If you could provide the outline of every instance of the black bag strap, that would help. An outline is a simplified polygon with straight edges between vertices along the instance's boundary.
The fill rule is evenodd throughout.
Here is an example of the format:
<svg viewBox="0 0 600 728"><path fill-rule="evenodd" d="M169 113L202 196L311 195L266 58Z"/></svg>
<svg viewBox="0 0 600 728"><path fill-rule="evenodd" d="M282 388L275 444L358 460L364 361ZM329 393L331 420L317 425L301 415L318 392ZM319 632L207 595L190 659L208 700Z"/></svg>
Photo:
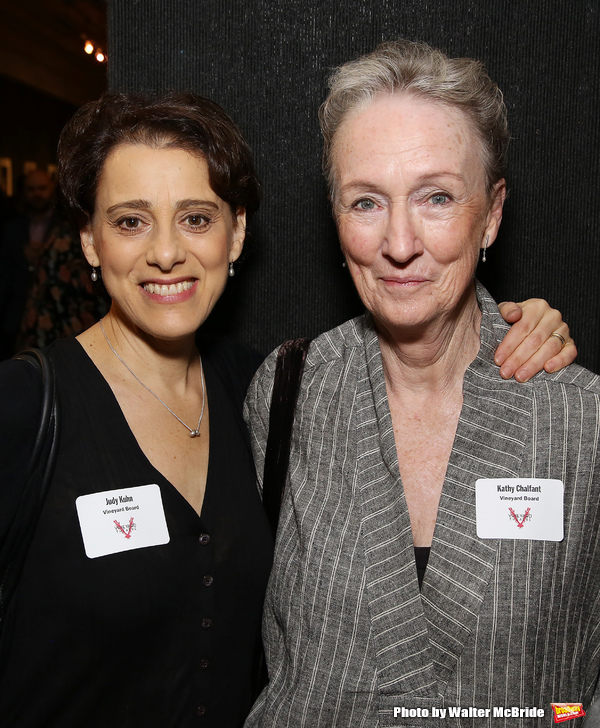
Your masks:
<svg viewBox="0 0 600 728"><path fill-rule="evenodd" d="M291 436L297 399L305 360L311 339L300 338L284 342L278 351L269 418L269 429L265 457L263 487L263 502L274 536L276 534L280 508L288 469Z"/></svg>
<svg viewBox="0 0 600 728"><path fill-rule="evenodd" d="M58 418L54 369L52 363L43 352L37 349L29 349L17 354L14 358L28 362L40 372L42 384L42 400L40 417L27 474L17 512L4 541L0 555L0 620L4 617L7 607L14 592L47 494L58 447Z"/></svg>

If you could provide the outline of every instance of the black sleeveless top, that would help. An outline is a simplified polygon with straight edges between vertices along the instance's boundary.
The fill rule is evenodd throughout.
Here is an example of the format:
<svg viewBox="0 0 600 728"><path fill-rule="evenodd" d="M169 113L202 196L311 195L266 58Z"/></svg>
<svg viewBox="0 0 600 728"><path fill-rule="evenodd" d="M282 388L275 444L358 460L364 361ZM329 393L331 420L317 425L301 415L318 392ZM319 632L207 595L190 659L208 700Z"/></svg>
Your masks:
<svg viewBox="0 0 600 728"><path fill-rule="evenodd" d="M106 381L75 339L65 339L46 349L55 364L61 417L59 454L51 487L16 594L2 629L0 660L0 724L5 728L70 728L74 726L124 728L212 727L239 728L255 697L262 605L272 557L272 541L256 485L250 447L241 412L244 393L258 361L248 350L229 343L206 343L201 346L210 411L210 453L205 497L201 517L143 455ZM170 539L168 543L94 558L86 557L75 504L77 496L146 484L158 484ZM32 437L40 391L27 363L11 361L0 365L0 450L8 478L0 482L0 539L14 504L19 475L25 469L23 437Z"/></svg>

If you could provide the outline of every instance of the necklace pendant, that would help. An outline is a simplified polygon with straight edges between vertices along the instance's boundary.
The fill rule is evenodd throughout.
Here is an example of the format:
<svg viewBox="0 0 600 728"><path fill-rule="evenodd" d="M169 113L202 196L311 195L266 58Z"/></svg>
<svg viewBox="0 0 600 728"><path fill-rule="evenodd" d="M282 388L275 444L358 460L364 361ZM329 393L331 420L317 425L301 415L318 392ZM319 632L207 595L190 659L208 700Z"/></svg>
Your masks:
<svg viewBox="0 0 600 728"><path fill-rule="evenodd" d="M102 318L99 322L101 330L108 345L111 350L117 358L125 367L139 384L146 390L182 425L189 430L189 437L195 438L200 436L200 428L204 413L206 401L206 395L204 375L200 354L198 354L198 359L200 366L200 376L202 396L202 407L198 421L197 428L193 429L189 428L162 399L146 385L145 385L116 351L108 338L104 328Z"/></svg>

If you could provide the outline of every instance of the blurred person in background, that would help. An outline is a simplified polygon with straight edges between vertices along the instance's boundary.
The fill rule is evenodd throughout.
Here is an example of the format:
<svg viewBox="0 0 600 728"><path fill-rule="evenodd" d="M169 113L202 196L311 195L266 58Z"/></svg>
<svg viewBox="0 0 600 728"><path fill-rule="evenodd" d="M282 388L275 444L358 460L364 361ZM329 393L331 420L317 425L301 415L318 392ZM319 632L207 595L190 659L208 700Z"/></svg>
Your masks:
<svg viewBox="0 0 600 728"><path fill-rule="evenodd" d="M0 249L0 358L7 358L16 351L31 346L43 347L55 339L69 335L77 335L97 321L107 310L106 300L102 294L93 291L88 269L81 251L79 237L56 207L54 182L45 170L34 170L26 175L23 187L23 199L24 213L6 224Z"/></svg>

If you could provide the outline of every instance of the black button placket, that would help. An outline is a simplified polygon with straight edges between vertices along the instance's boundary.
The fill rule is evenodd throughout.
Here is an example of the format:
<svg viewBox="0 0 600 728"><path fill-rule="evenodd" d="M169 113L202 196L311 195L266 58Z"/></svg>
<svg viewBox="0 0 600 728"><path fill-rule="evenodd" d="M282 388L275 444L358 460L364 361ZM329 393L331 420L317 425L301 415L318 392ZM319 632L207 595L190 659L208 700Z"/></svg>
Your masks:
<svg viewBox="0 0 600 728"><path fill-rule="evenodd" d="M214 591L217 585L214 575L214 546L210 534L203 530L198 535L196 550L198 563L198 581L197 586L200 609L198 616L199 647L197 655L197 669L194 695L195 705L194 712L199 726L203 725L211 717L211 664L213 660L213 634L215 627L215 602Z"/></svg>

